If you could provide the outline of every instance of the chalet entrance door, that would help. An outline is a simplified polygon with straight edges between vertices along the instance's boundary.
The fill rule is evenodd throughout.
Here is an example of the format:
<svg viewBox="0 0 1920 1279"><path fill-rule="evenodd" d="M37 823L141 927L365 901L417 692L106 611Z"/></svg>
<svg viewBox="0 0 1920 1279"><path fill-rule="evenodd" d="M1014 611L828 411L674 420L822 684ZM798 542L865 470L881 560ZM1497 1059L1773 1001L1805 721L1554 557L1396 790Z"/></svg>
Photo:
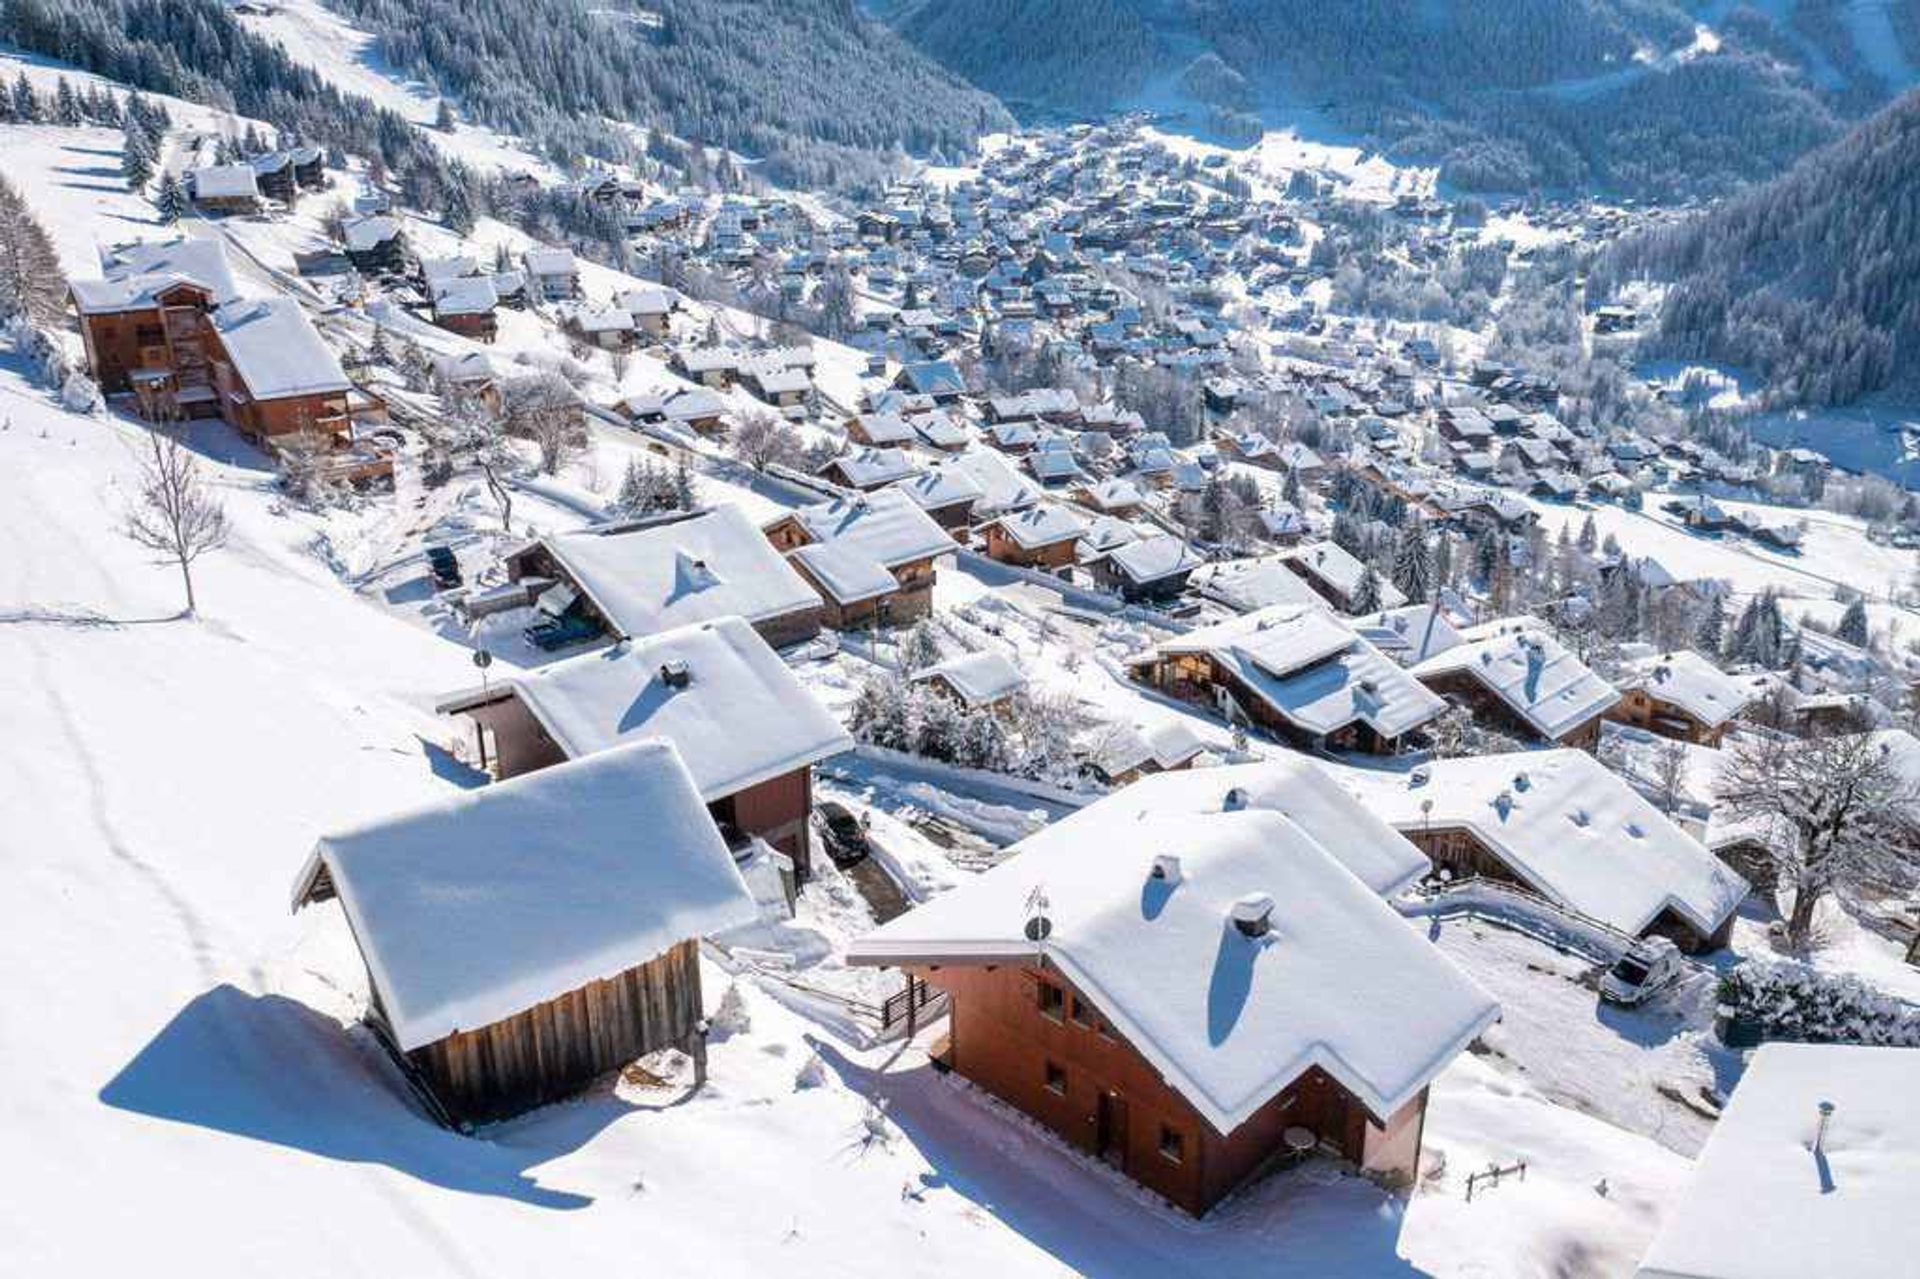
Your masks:
<svg viewBox="0 0 1920 1279"><path fill-rule="evenodd" d="M1125 1098L1116 1092L1103 1091L1098 1098L1096 1122L1096 1153L1099 1158L1122 1171L1126 1170L1128 1142L1128 1106Z"/></svg>

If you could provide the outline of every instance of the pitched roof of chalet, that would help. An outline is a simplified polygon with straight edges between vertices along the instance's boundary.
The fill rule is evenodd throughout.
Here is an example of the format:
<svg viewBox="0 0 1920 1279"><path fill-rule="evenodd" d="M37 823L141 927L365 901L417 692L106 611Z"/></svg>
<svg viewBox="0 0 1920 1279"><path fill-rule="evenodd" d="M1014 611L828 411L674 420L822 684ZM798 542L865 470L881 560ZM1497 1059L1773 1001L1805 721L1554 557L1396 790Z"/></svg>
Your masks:
<svg viewBox="0 0 1920 1279"><path fill-rule="evenodd" d="M498 303L498 293L492 278L485 276L455 276L434 281L432 287L432 301L436 316L480 315L492 313Z"/></svg>
<svg viewBox="0 0 1920 1279"><path fill-rule="evenodd" d="M1108 777L1115 777L1150 763L1163 770L1173 769L1194 759L1207 750L1206 744L1181 718L1171 718L1148 723L1114 724L1097 739L1090 760Z"/></svg>
<svg viewBox="0 0 1920 1279"><path fill-rule="evenodd" d="M244 162L203 166L189 170L188 179L195 199L257 197L256 171L253 165Z"/></svg>
<svg viewBox="0 0 1920 1279"><path fill-rule="evenodd" d="M351 385L339 363L297 303L286 297L234 300L217 307L211 319L231 362L255 400L349 391Z"/></svg>
<svg viewBox="0 0 1920 1279"><path fill-rule="evenodd" d="M1132 666L1158 655L1203 651L1235 677L1239 684L1300 731L1317 736L1329 735L1358 721L1385 738L1398 738L1440 715L1447 705L1323 606L1280 605L1221 622L1162 643L1148 657L1131 659Z"/></svg>
<svg viewBox="0 0 1920 1279"><path fill-rule="evenodd" d="M318 842L296 887L296 905L306 900L323 865L345 911L398 1045L403 1052L493 1023L656 958L680 942L754 921L758 910L672 744L647 739L600 755L446 798L327 837Z"/></svg>
<svg viewBox="0 0 1920 1279"><path fill-rule="evenodd" d="M934 466L906 479L893 486L924 510L935 510L964 503L971 506L984 495L983 489L965 470L945 466Z"/></svg>
<svg viewBox="0 0 1920 1279"><path fill-rule="evenodd" d="M1191 571L1204 561L1183 539L1169 534L1161 534L1130 542L1111 551L1107 557L1110 564L1134 583L1144 585Z"/></svg>
<svg viewBox="0 0 1920 1279"><path fill-rule="evenodd" d="M702 798L711 802L852 748L848 734L753 629L735 616L626 641L453 696L437 709L453 714L511 696L519 698L565 755L579 758L643 736L673 741ZM663 672L684 667L685 683L677 686Z"/></svg>
<svg viewBox="0 0 1920 1279"><path fill-rule="evenodd" d="M194 284L208 291L217 305L239 296L221 241L182 238L169 241L132 243L102 252L102 280L73 280L70 286L82 314L97 314L149 309L157 305L157 296L178 283Z"/></svg>
<svg viewBox="0 0 1920 1279"><path fill-rule="evenodd" d="M967 475L982 489L982 497L974 507L977 516L1023 509L1039 502L1041 494L1034 482L1010 463L1006 457L989 448L974 447L942 460L932 469L956 471Z"/></svg>
<svg viewBox="0 0 1920 1279"><path fill-rule="evenodd" d="M1351 600L1358 592L1368 566L1330 539L1294 547L1278 552L1275 558L1301 566L1326 583L1344 599ZM1406 598L1392 582L1379 578L1380 603L1382 607L1395 608L1406 603Z"/></svg>
<svg viewBox="0 0 1920 1279"><path fill-rule="evenodd" d="M915 458L901 448L859 447L832 460L822 467L822 471L837 470L848 484L862 488L892 483L912 475L918 468Z"/></svg>
<svg viewBox="0 0 1920 1279"><path fill-rule="evenodd" d="M680 625L734 615L756 623L818 607L818 598L739 507L725 504L684 517L653 523L552 534L541 543L580 585L596 608L620 634L639 637Z"/></svg>
<svg viewBox="0 0 1920 1279"><path fill-rule="evenodd" d="M847 955L855 963L1010 961L1040 954L1090 999L1118 1033L1218 1130L1229 1134L1306 1071L1318 1065L1382 1119L1404 1105L1498 1015L1498 1005L1296 820L1275 810L1247 807L1196 812L1156 808L1138 787L1191 774L1163 774L1122 790L1022 841L1008 861L852 942ZM1244 937L1229 919L1234 904L1253 893L1274 901L1270 933ZM1035 894L1042 895L1051 929L1043 944L1026 940L1025 928ZM1154 878L1155 859L1168 853L1179 858L1178 879Z"/></svg>
<svg viewBox="0 0 1920 1279"><path fill-rule="evenodd" d="M1463 642L1461 635L1443 608L1427 604L1411 604L1352 619L1352 624L1359 633L1377 647L1403 664L1410 666Z"/></svg>
<svg viewBox="0 0 1920 1279"><path fill-rule="evenodd" d="M1460 673L1472 677L1545 738L1554 740L1615 705L1620 696L1613 686L1586 666L1543 627L1523 622L1483 624L1464 633L1465 642L1435 655L1413 667L1411 672L1421 680Z"/></svg>
<svg viewBox="0 0 1920 1279"><path fill-rule="evenodd" d="M1029 550L1077 539L1084 530L1082 520L1061 508L1050 505L1041 505L1000 517L996 522L1019 547Z"/></svg>
<svg viewBox="0 0 1920 1279"><path fill-rule="evenodd" d="M837 543L853 548L890 569L951 552L955 545L950 535L924 513L922 509L897 489L884 489L877 492L799 507L769 523L776 524L791 517L815 543Z"/></svg>
<svg viewBox="0 0 1920 1279"><path fill-rule="evenodd" d="M837 603L844 606L891 595L900 589L900 584L888 567L844 541L806 544L788 553L788 558L803 570L804 574Z"/></svg>
<svg viewBox="0 0 1920 1279"><path fill-rule="evenodd" d="M1745 897L1749 885L1692 837L1681 830L1633 788L1583 750L1566 748L1432 761L1408 772L1345 768L1337 775L1369 809L1402 830L1441 827L1464 827L1499 855L1529 887L1559 904L1628 933L1638 934L1667 907L1703 934L1712 934Z"/></svg>
<svg viewBox="0 0 1920 1279"><path fill-rule="evenodd" d="M1003 654L992 650L982 650L946 660L916 672L911 676L912 682L922 682L938 678L947 683L968 706L977 707L992 704L1019 690L1026 682L1025 675L1016 664Z"/></svg>
<svg viewBox="0 0 1920 1279"><path fill-rule="evenodd" d="M1920 1184L1920 1054L1905 1048L1775 1042L1756 1051L1706 1142L1688 1182L1641 1263L1637 1279L1794 1279L1807 1274L1843 1274L1861 1279L1892 1279L1909 1273L1920 1250L1920 1216L1913 1212L1913 1187ZM1815 1154L1814 1139L1823 1102L1833 1107Z"/></svg>
<svg viewBox="0 0 1920 1279"><path fill-rule="evenodd" d="M1192 582L1202 595L1241 612L1250 612L1275 605L1324 606L1322 598L1275 555L1207 564L1196 571Z"/></svg>
<svg viewBox="0 0 1920 1279"><path fill-rule="evenodd" d="M1730 721L1755 699L1751 689L1691 649L1649 656L1627 665L1621 688L1644 690L1648 695L1679 707L1711 730Z"/></svg>

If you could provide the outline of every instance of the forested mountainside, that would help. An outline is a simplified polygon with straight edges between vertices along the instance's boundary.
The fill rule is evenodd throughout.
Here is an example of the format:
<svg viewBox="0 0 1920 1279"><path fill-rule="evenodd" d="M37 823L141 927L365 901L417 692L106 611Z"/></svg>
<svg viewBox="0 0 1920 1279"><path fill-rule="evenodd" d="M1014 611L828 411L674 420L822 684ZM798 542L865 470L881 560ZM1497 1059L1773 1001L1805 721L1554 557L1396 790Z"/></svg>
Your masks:
<svg viewBox="0 0 1920 1279"><path fill-rule="evenodd" d="M897 28L927 52L1015 106L1035 113L1094 113L1128 105L1189 109L1221 132L1253 134L1255 107L1276 103L1321 106L1339 123L1401 156L1440 163L1449 182L1468 189L1511 190L1537 186L1596 188L1663 197L1721 192L1772 173L1912 84L1920 57L1920 0L1806 0L1785 8L1662 0L1346 0L1335 23L1317 0L1043 0L898 0L886 12Z"/></svg>
<svg viewBox="0 0 1920 1279"><path fill-rule="evenodd" d="M644 8L579 0L339 0L336 7L379 36L385 56L398 67L440 87L477 120L523 136L551 138L599 118L650 124L687 138L726 145L751 155L780 158L792 177L832 160L822 148L886 149L899 146L915 154L965 153L979 134L1012 122L1000 104L921 54L884 25L860 14L847 0L653 0Z"/></svg>
<svg viewBox="0 0 1920 1279"><path fill-rule="evenodd" d="M1896 382L1911 382L1920 351L1920 168L1920 92L1911 92L1832 145L1804 158L1786 174L1692 221L1646 231L1619 244L1598 264L1597 283L1638 276L1672 281L1650 349L1654 353L1722 361L1759 370L1782 399L1813 404L1843 403Z"/></svg>
<svg viewBox="0 0 1920 1279"><path fill-rule="evenodd" d="M561 161L588 153L616 159L638 139L619 124L646 126L769 159L773 177L829 185L857 153L903 148L916 154L964 153L979 133L1012 123L997 101L921 55L884 25L859 15L843 0L784 0L775 6L744 0L663 0L646 11L570 0L339 0L336 9L376 33L391 64L440 88L472 119L517 134ZM0 0L0 39L145 88L227 107L357 151L386 153L390 164L414 144L406 121L339 92L233 16L220 0Z"/></svg>

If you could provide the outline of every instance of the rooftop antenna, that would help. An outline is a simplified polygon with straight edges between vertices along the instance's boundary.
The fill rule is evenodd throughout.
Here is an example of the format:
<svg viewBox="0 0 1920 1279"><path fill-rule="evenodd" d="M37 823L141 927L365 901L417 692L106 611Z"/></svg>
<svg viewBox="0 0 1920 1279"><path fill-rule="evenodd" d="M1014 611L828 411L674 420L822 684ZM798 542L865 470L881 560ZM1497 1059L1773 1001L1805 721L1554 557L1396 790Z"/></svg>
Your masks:
<svg viewBox="0 0 1920 1279"><path fill-rule="evenodd" d="M1047 913L1050 903L1043 884L1036 884L1027 895L1025 902L1027 917L1023 933L1029 941L1035 943L1036 954L1043 953L1045 940L1051 935L1052 923Z"/></svg>
<svg viewBox="0 0 1920 1279"><path fill-rule="evenodd" d="M482 681L483 696L489 695L488 669L493 661L493 657L489 650L480 647L472 654L472 662L479 669Z"/></svg>

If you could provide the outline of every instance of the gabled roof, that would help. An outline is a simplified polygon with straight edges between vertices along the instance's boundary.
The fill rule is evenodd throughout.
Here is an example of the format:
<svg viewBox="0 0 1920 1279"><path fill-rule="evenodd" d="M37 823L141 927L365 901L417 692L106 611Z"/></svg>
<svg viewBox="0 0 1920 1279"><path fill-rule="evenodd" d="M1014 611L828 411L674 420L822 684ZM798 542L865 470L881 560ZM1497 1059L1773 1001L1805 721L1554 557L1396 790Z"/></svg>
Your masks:
<svg viewBox="0 0 1920 1279"><path fill-rule="evenodd" d="M1163 770L1173 769L1196 758L1206 750L1206 743L1181 719L1168 719L1150 723L1114 724L1098 738L1091 759L1106 777L1115 777L1150 763Z"/></svg>
<svg viewBox="0 0 1920 1279"><path fill-rule="evenodd" d="M1622 689L1641 689L1651 696L1679 707L1711 730L1735 718L1754 698L1749 687L1721 670L1699 654L1688 649L1651 656L1629 664L1621 684Z"/></svg>
<svg viewBox="0 0 1920 1279"><path fill-rule="evenodd" d="M681 941L751 923L758 910L675 749L665 741L645 740L597 756L449 797L321 839L298 880L295 905L306 900L323 865L352 927L398 1047L405 1051L502 1021L537 1005L655 959Z"/></svg>
<svg viewBox="0 0 1920 1279"><path fill-rule="evenodd" d="M1920 1249L1920 1215L1914 1212L1914 1188L1920 1185L1920 1053L1908 1048L1776 1043L1758 1048L1711 1133L1679 1202L1671 1206L1637 1273L1639 1279L1797 1279L1814 1274L1844 1275L1854 1279L1890 1279L1911 1274ZM1822 1103L1833 1107L1814 1152Z"/></svg>
<svg viewBox="0 0 1920 1279"><path fill-rule="evenodd" d="M702 798L711 802L852 748L851 738L756 632L735 616L623 642L452 697L437 709L453 714L511 696L519 698L568 758L581 758L636 738L659 737L674 742ZM663 667L684 665L687 682L678 688L663 677Z"/></svg>
<svg viewBox="0 0 1920 1279"><path fill-rule="evenodd" d="M1084 529L1082 521L1057 506L1043 505L1000 517L996 522L1023 549L1030 550L1078 538Z"/></svg>
<svg viewBox="0 0 1920 1279"><path fill-rule="evenodd" d="M1243 613L1283 604L1301 606L1325 606L1322 598L1276 556L1267 556L1208 564L1196 571L1193 582L1202 595Z"/></svg>
<svg viewBox="0 0 1920 1279"><path fill-rule="evenodd" d="M349 391L351 385L337 360L296 302L284 297L229 301L216 309L211 320L231 361L252 396L257 400Z"/></svg>
<svg viewBox="0 0 1920 1279"><path fill-rule="evenodd" d="M809 543L789 552L789 558L836 603L844 606L890 595L899 590L900 583L886 566L844 542Z"/></svg>
<svg viewBox="0 0 1920 1279"><path fill-rule="evenodd" d="M827 463L821 471L837 470L848 484L858 488L866 488L892 483L912 475L918 468L915 459L903 449L860 447Z"/></svg>
<svg viewBox="0 0 1920 1279"><path fill-rule="evenodd" d="M1144 801L1139 787L1186 774L1168 774L1131 786L1022 841L1008 861L854 941L847 952L853 963L1043 961L1059 970L1212 1126L1228 1134L1311 1067L1321 1067L1381 1119L1405 1104L1498 1016L1498 1005L1297 822L1275 810L1167 811ZM1271 932L1257 939L1240 934L1228 917L1235 901L1259 892L1275 901ZM1025 938L1030 899L1042 894L1051 932L1040 946ZM1179 857L1177 882L1151 877L1156 856Z"/></svg>
<svg viewBox="0 0 1920 1279"><path fill-rule="evenodd" d="M1369 809L1402 830L1463 826L1499 855L1528 886L1557 903L1630 934L1640 934L1667 907L1704 935L1711 935L1746 896L1749 885L1624 781L1584 751L1568 748L1432 761L1407 773L1348 768L1338 775Z"/></svg>
<svg viewBox="0 0 1920 1279"><path fill-rule="evenodd" d="M1249 692L1301 732L1325 737L1359 721L1389 740L1401 737L1443 713L1446 704L1322 606L1278 606L1205 627L1161 644L1153 653L1206 652ZM1153 659L1133 658L1130 665Z"/></svg>
<svg viewBox="0 0 1920 1279"><path fill-rule="evenodd" d="M894 487L923 510L935 510L963 503L974 504L983 496L983 489L966 471L946 466L935 466L903 480Z"/></svg>
<svg viewBox="0 0 1920 1279"><path fill-rule="evenodd" d="M636 526L619 526L550 535L541 540L618 633L636 638L681 625L735 615L754 623L818 607L814 591L792 570L740 508L728 504L680 518Z"/></svg>
<svg viewBox="0 0 1920 1279"><path fill-rule="evenodd" d="M958 471L967 475L982 489L982 496L975 506L976 516L1022 509L1040 501L1040 491L1031 479L1019 471L1002 455L992 449L975 447L940 461L934 469Z"/></svg>
<svg viewBox="0 0 1920 1279"><path fill-rule="evenodd" d="M1326 583L1345 600L1352 600L1359 590L1368 566L1337 544L1327 539L1294 547L1277 553L1276 559L1298 565ZM1405 595L1382 576L1379 581L1381 607L1394 608L1407 603Z"/></svg>
<svg viewBox="0 0 1920 1279"><path fill-rule="evenodd" d="M914 683L940 678L946 682L968 706L977 707L992 704L1019 690L1026 682L1025 676L1018 666L1003 654L989 649L946 660L916 672L911 677Z"/></svg>
<svg viewBox="0 0 1920 1279"><path fill-rule="evenodd" d="M1616 704L1620 694L1541 627L1522 622L1487 636L1485 625L1471 634L1467 642L1432 656L1412 668L1413 675L1422 679L1465 673L1483 686L1544 738L1555 740Z"/></svg>
<svg viewBox="0 0 1920 1279"><path fill-rule="evenodd" d="M1131 542L1112 550L1108 556L1108 563L1135 583L1144 585L1191 571L1203 562L1201 558L1184 540L1169 534L1163 534Z"/></svg>
<svg viewBox="0 0 1920 1279"><path fill-rule="evenodd" d="M896 487L877 492L800 507L769 523L793 518L814 542L842 544L891 569L954 551L953 538Z"/></svg>
<svg viewBox="0 0 1920 1279"><path fill-rule="evenodd" d="M171 241L130 243L102 252L102 280L73 280L70 286L82 314L96 314L148 309L157 305L158 295L178 284L192 284L207 290L216 305L239 297L221 241L179 238Z"/></svg>

